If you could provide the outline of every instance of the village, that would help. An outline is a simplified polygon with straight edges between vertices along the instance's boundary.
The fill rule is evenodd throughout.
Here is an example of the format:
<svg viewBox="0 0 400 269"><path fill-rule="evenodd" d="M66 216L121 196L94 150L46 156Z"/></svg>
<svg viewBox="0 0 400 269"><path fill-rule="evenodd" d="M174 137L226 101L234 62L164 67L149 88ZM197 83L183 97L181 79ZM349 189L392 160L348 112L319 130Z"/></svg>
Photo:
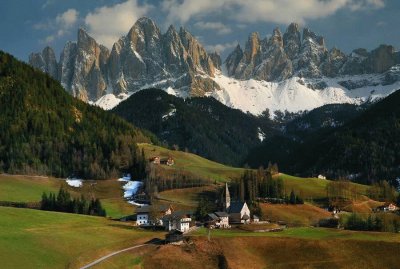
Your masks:
<svg viewBox="0 0 400 269"><path fill-rule="evenodd" d="M260 226L260 228L255 228L254 231L280 231L286 228L286 223L283 221L276 221L276 226L271 225L269 229L261 228L263 224L270 224L270 220L262 219L253 212L252 213L249 206L245 201L241 201L237 199L232 199L229 188L228 183L225 183L222 193L222 197L216 202L217 206L216 210L208 212L204 218L198 219L194 210L176 210L173 205L158 204L152 205L148 204L140 205L129 219L137 226L142 228L164 230L168 232L166 236L166 242L171 243L183 240L183 235L199 228L204 227L210 230L215 229L231 229L250 224ZM339 228L339 215L341 212L340 206L335 205L327 207L323 209L330 214L331 217L320 221L319 224L322 228L327 222L329 226ZM154 166L162 166L171 167L175 165L175 159L170 156L163 158L156 156L149 159L149 163ZM373 212L385 212L390 213L399 211L399 208L393 203L385 203L372 209ZM257 197L257 201L266 204L284 204L289 202L285 199L266 197ZM326 180L326 176L318 175L317 179ZM140 197L145 194L142 193L135 196ZM332 226L332 218L334 225Z"/></svg>
<svg viewBox="0 0 400 269"><path fill-rule="evenodd" d="M170 233L166 237L168 242L178 241L182 238L178 236L188 232L202 225L211 229L227 229L231 228L231 225L243 225L253 223L259 223L259 219L257 215L252 215L246 202L232 201L231 200L228 184L226 182L224 194L223 207L220 211L212 212L208 213L205 221L201 223L194 221L194 213L191 211L182 211L184 210L174 211L173 206L156 206L148 205L142 206L136 209L136 220L135 225L143 227L165 227L163 228Z"/></svg>

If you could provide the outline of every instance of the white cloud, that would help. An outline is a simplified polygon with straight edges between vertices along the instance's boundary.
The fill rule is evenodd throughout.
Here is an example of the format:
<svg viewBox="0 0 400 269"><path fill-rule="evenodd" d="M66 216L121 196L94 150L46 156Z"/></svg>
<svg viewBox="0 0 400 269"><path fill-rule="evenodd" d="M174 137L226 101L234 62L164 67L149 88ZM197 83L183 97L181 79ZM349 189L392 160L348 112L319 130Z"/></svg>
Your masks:
<svg viewBox="0 0 400 269"><path fill-rule="evenodd" d="M56 23L64 27L64 28L68 28L72 27L77 21L78 19L78 11L74 9L70 9L65 12L61 14L59 14L56 18Z"/></svg>
<svg viewBox="0 0 400 269"><path fill-rule="evenodd" d="M141 5L135 0L130 0L111 6L104 6L96 9L85 16L85 23L88 28L88 32L98 41L102 44L110 48L121 36L126 34L136 21L138 19L148 13L148 12L153 6L146 4Z"/></svg>
<svg viewBox="0 0 400 269"><path fill-rule="evenodd" d="M232 41L234 42L229 42L221 44L209 45L207 45L205 46L206 50L210 52L215 52L213 51L220 53L224 52L226 50L231 49L237 46L238 45L238 41Z"/></svg>
<svg viewBox="0 0 400 269"><path fill-rule="evenodd" d="M384 0L251 0L204 0L200 1L196 0L164 0L162 4L162 10L167 13L167 24L176 21L184 24L194 17L200 17L211 14L222 15L226 17L235 19L240 22L249 23L262 21L286 24L295 21L300 23L304 23L308 20L321 18L332 15L338 11L344 9L355 11L362 9L372 9L383 8L385 4Z"/></svg>
<svg viewBox="0 0 400 269"><path fill-rule="evenodd" d="M384 0L355 0L350 4L350 8L352 11L356 11L370 9L379 9L385 7L385 3Z"/></svg>
<svg viewBox="0 0 400 269"><path fill-rule="evenodd" d="M63 13L57 15L55 19L48 20L45 22L40 22L33 25L34 30L51 31L52 33L44 38L41 42L47 44L52 42L58 38L62 37L69 33L69 32L77 22L79 17L79 12L74 9L69 9Z"/></svg>
<svg viewBox="0 0 400 269"><path fill-rule="evenodd" d="M204 30L209 30L216 31L217 34L221 35L228 34L232 32L232 29L228 26L220 22L206 22L200 21L196 23L195 22L194 26L199 29Z"/></svg>

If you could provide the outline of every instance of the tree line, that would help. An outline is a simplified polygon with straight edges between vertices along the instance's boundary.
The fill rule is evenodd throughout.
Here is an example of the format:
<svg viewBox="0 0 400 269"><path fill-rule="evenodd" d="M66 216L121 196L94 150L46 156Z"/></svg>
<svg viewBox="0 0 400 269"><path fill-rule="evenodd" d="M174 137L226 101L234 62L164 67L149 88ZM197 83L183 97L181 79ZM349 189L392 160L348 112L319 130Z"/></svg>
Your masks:
<svg viewBox="0 0 400 269"><path fill-rule="evenodd" d="M59 83L47 75L17 60L11 56L0 51L0 172L10 173L51 175L57 177L67 177L73 175L80 178L101 179L116 177L121 173L130 173L134 176L140 176L144 169L136 171L143 159L136 145L139 142L156 142L156 138L147 132L137 128L115 115L76 99L66 92Z"/></svg>
<svg viewBox="0 0 400 269"><path fill-rule="evenodd" d="M88 201L83 195L79 198L73 198L69 192L62 187L61 187L57 194L50 192L48 195L45 191L42 195L40 210L63 212L79 214L99 216L106 216L106 211L98 198L92 198Z"/></svg>
<svg viewBox="0 0 400 269"><path fill-rule="evenodd" d="M349 230L368 231L392 232L396 233L400 232L400 222L399 217L394 214L385 214L375 215L369 214L367 218L363 218L360 214L352 213L347 219L344 224L344 228Z"/></svg>
<svg viewBox="0 0 400 269"><path fill-rule="evenodd" d="M159 192L173 189L177 189L199 187L209 185L210 181L205 179L194 176L190 173L186 171L182 170L169 170L161 168L160 166L152 163L148 163L146 171L146 176L143 187L146 194L151 198L157 196Z"/></svg>
<svg viewBox="0 0 400 269"><path fill-rule="evenodd" d="M241 177L233 180L230 187L233 195L237 200L244 201L251 203L255 201L259 198L272 198L283 199L287 203L295 204L304 202L303 201L298 193L297 195L292 189L289 195L285 186L283 180L279 177L274 180L273 175L278 174L278 168L276 164L272 165L270 164L265 170L262 166L256 171L254 171L249 169L245 170Z"/></svg>

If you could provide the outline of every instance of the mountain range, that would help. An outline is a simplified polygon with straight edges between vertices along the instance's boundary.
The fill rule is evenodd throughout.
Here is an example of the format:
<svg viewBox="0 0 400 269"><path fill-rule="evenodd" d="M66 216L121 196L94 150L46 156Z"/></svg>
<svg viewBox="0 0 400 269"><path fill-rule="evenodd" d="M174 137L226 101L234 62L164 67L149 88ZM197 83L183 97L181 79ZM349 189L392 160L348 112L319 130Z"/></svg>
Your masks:
<svg viewBox="0 0 400 269"><path fill-rule="evenodd" d="M183 27L177 30L171 25L164 34L150 18L141 18L135 23L126 36L121 37L110 50L101 45L84 30L79 28L77 42L67 42L58 61L53 50L47 46L42 52L30 54L29 61L31 65L42 70L61 82L64 88L73 95L85 101L93 103L109 110L133 93L146 88L159 88L179 97L198 97L211 96L228 106L258 115L267 109L295 112L312 109L329 103L345 103L360 104L366 101L387 96L400 86L400 55L392 45L382 45L370 52L365 49L356 49L347 55L337 48L328 50L324 38L306 28L301 31L299 25L291 23L283 34L277 27L270 37L261 38L258 33L251 33L244 47L238 45L223 62L216 52L209 53L199 41Z"/></svg>

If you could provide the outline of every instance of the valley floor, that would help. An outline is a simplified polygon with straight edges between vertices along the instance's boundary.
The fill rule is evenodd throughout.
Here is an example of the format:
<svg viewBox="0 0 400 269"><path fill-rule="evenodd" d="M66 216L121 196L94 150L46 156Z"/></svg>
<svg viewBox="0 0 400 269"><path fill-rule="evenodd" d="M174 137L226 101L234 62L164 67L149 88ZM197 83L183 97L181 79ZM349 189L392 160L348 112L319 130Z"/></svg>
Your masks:
<svg viewBox="0 0 400 269"><path fill-rule="evenodd" d="M179 246L171 245L152 245L122 253L112 257L91 268L233 268L397 268L400 249L400 234L365 232L356 232L331 229L301 227L303 228L290 228L281 232L250 232L242 229L222 230L213 230L208 242L208 230L201 228L189 235L185 243ZM32 268L79 268L112 252L149 241L154 238L164 238L165 232L146 231L135 228L128 223L123 223L97 217L24 209L0 207L0 261L3 268L26 268L27 264Z"/></svg>

